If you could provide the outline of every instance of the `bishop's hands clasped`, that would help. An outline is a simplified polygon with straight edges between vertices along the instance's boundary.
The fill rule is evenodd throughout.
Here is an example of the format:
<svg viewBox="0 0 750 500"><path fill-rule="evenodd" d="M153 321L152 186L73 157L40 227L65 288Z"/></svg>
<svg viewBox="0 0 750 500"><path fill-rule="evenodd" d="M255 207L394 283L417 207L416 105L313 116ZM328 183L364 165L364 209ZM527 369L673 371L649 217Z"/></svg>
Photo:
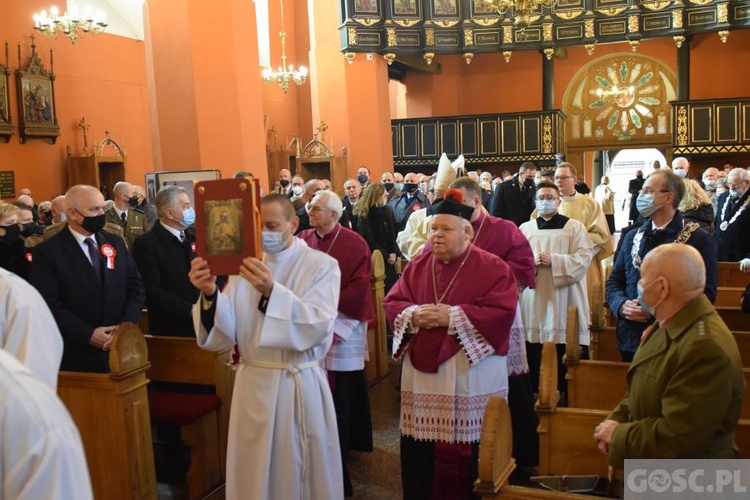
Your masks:
<svg viewBox="0 0 750 500"><path fill-rule="evenodd" d="M240 276L247 280L251 284L266 298L270 298L271 293L274 285L274 280L271 269L262 261L253 257L246 257L242 262L240 269Z"/></svg>
<svg viewBox="0 0 750 500"><path fill-rule="evenodd" d="M204 258L196 257L191 262L191 266L189 276L191 283L194 287L202 292L205 297L212 297L216 292L216 276L212 275L208 263Z"/></svg>
<svg viewBox="0 0 750 500"><path fill-rule="evenodd" d="M412 314L411 321L413 326L419 328L429 329L441 327L448 328L450 323L450 306L443 304L426 304L418 307Z"/></svg>

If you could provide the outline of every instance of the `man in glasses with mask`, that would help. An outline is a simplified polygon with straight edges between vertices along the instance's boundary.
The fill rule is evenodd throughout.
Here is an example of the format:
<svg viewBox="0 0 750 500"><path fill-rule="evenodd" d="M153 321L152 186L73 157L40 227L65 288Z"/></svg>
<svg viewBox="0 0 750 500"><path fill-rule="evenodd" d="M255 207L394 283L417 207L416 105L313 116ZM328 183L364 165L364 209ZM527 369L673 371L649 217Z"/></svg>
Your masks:
<svg viewBox="0 0 750 500"><path fill-rule="evenodd" d="M692 222L685 222L677 209L684 193L683 180L669 170L661 169L649 175L637 199L637 208L646 221L636 230L629 231L625 236L606 285L606 298L610 309L617 318L618 347L623 361L631 362L639 344L641 336L648 325L653 322L653 316L644 309L638 298L637 284L641 277L641 264L647 253L660 245L675 242L689 245L697 249L702 256L705 267L705 294L712 303L716 299L718 267L716 242L713 237ZM683 270L687 273L694 272L690 269Z"/></svg>
<svg viewBox="0 0 750 500"><path fill-rule="evenodd" d="M368 387L363 364L368 357L367 340L367 323L375 318L371 290L371 253L365 239L356 232L343 227L338 221L343 208L341 201L334 192L322 191L317 193L307 207L309 213L311 229L302 232L298 235L310 247L325 253L337 260L340 271L341 283L338 304L338 315L334 324L334 342L326 356L325 363L331 385L336 413L343 464L344 490L346 496L352 496L352 485L345 465L350 449L365 452L373 451L371 418Z"/></svg>
<svg viewBox="0 0 750 500"><path fill-rule="evenodd" d="M333 339L341 276L337 262L323 252L315 251L294 235L298 222L291 204L283 194L273 193L261 199L262 246L264 254L262 258L248 257L243 260L237 275L231 277L223 292L219 290L207 262L199 257L192 261L189 277L194 287L201 291L201 297L193 308L193 317L198 343L204 349L218 351L237 347L240 358L235 377L235 393L230 416L226 493L227 499L254 498L341 498L343 490L342 472L335 411L323 363Z"/></svg>
<svg viewBox="0 0 750 500"><path fill-rule="evenodd" d="M65 194L64 204L67 226L35 247L30 281L39 291L47 303L62 335L64 346L60 370L95 372L109 372L108 356L115 328L122 322L138 323L145 300L143 282L122 238L104 231L105 222L104 199L98 189L86 185L75 185Z"/></svg>

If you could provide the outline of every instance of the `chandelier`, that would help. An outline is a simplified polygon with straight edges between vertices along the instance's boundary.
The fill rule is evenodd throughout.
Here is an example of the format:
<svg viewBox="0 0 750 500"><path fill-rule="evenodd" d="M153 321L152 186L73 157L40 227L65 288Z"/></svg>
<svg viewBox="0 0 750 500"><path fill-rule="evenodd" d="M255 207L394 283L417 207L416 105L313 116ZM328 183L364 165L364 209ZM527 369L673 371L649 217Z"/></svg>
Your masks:
<svg viewBox="0 0 750 500"><path fill-rule="evenodd" d="M89 34L93 35L102 32L108 26L105 22L105 15L103 11L99 10L93 11L90 6L86 6L81 14L75 5L70 4L67 11L60 17L57 7L52 7L49 14L44 10L37 14L34 14L35 29L44 35L51 38L56 38L61 31L74 45L77 39Z"/></svg>
<svg viewBox="0 0 750 500"><path fill-rule="evenodd" d="M513 20L514 24L518 29L521 40L525 39L525 30L538 16L536 13L539 7L553 8L557 3L557 0L484 0L485 4L503 16L512 8L513 10Z"/></svg>
<svg viewBox="0 0 750 500"><path fill-rule="evenodd" d="M295 70L293 65L287 66L286 62L285 45L287 34L284 27L284 13L283 0L280 0L281 10L281 31L278 33L281 39L282 55L282 64L277 70L267 67L262 70L262 78L266 83L270 83L274 81L280 86L284 93L288 91L291 80L299 86L305 83L307 76L307 68L302 66Z"/></svg>

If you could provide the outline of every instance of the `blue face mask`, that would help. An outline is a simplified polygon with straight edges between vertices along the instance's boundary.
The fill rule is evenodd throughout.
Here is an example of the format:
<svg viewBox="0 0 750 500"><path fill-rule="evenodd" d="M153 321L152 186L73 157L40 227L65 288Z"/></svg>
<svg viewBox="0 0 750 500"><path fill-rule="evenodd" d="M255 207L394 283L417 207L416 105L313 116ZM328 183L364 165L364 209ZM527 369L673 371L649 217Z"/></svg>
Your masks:
<svg viewBox="0 0 750 500"><path fill-rule="evenodd" d="M276 231L262 230L262 247L264 253L271 254L276 254L284 250L289 239L290 238L283 238L286 227L280 231Z"/></svg>
<svg viewBox="0 0 750 500"><path fill-rule="evenodd" d="M186 228L194 224L195 220L195 211L193 207L183 210L183 218L180 223Z"/></svg>
<svg viewBox="0 0 750 500"><path fill-rule="evenodd" d="M658 307L662 300L661 298L657 303L652 306L648 305L643 299L643 295L644 291L655 283L658 282L658 278L649 284L644 287L641 286L640 281L637 284L637 298L640 305L642 309L652 316L655 316L655 308Z"/></svg>
<svg viewBox="0 0 750 500"><path fill-rule="evenodd" d="M686 178L687 176L687 170L683 169L674 169L673 171L676 176L682 178Z"/></svg>
<svg viewBox="0 0 750 500"><path fill-rule="evenodd" d="M67 221L66 214L64 213L62 213L60 217L61 222L65 222Z"/></svg>
<svg viewBox="0 0 750 500"><path fill-rule="evenodd" d="M396 183L395 186L396 189L400 191L403 191L404 189L404 183Z"/></svg>
<svg viewBox="0 0 750 500"><path fill-rule="evenodd" d="M536 206L537 210L542 216L554 214L557 210L557 204L555 200L536 200Z"/></svg>
<svg viewBox="0 0 750 500"><path fill-rule="evenodd" d="M358 174L357 179L360 184L365 184L369 179L369 177L365 174Z"/></svg>
<svg viewBox="0 0 750 500"><path fill-rule="evenodd" d="M647 218L654 214L662 206L656 207L654 203L655 194L639 194L636 203L636 207L640 214ZM658 193L661 194L666 194L664 193Z"/></svg>

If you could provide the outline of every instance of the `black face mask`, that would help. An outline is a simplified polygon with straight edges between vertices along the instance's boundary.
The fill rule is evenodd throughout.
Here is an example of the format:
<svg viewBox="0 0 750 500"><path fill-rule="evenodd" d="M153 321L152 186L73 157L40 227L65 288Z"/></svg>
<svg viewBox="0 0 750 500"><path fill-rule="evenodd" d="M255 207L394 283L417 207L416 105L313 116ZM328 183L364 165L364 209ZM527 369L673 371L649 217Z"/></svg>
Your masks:
<svg viewBox="0 0 750 500"><path fill-rule="evenodd" d="M412 193L416 191L418 187L418 183L405 183L404 186L404 190L409 193Z"/></svg>
<svg viewBox="0 0 750 500"><path fill-rule="evenodd" d="M131 207L135 207L139 205L138 196L136 195L132 195L128 200L128 202Z"/></svg>
<svg viewBox="0 0 750 500"><path fill-rule="evenodd" d="M33 222L29 223L23 224L23 228L21 231L21 235L24 237L28 237L36 234L41 235L43 232L43 227L36 223Z"/></svg>
<svg viewBox="0 0 750 500"><path fill-rule="evenodd" d="M390 182L387 182L383 183L383 185L386 190L386 191L390 192L394 187L395 186L394 183Z"/></svg>
<svg viewBox="0 0 750 500"><path fill-rule="evenodd" d="M11 243L17 240L20 236L21 230L18 224L12 224L5 226L0 226L6 233L0 238L0 240L6 243Z"/></svg>
<svg viewBox="0 0 750 500"><path fill-rule="evenodd" d="M369 179L369 177L365 174L358 174L358 175L357 179L360 184L365 184Z"/></svg>
<svg viewBox="0 0 750 500"><path fill-rule="evenodd" d="M278 182L280 183L280 185L285 188L290 184L290 181L288 180L282 180Z"/></svg>
<svg viewBox="0 0 750 500"><path fill-rule="evenodd" d="M91 233L97 233L101 231L104 227L106 222L106 215L104 214L99 215L95 216L85 216L76 210L79 214L83 216L84 218L83 222L80 224L83 229Z"/></svg>
<svg viewBox="0 0 750 500"><path fill-rule="evenodd" d="M643 177L643 175L638 175L636 176L638 179L642 179Z"/></svg>
<svg viewBox="0 0 750 500"><path fill-rule="evenodd" d="M44 217L45 221L51 221L52 217L52 215L51 211L42 211L41 214Z"/></svg>
<svg viewBox="0 0 750 500"><path fill-rule="evenodd" d="M535 185L533 179L525 179L524 181L524 185L527 187L534 187Z"/></svg>

